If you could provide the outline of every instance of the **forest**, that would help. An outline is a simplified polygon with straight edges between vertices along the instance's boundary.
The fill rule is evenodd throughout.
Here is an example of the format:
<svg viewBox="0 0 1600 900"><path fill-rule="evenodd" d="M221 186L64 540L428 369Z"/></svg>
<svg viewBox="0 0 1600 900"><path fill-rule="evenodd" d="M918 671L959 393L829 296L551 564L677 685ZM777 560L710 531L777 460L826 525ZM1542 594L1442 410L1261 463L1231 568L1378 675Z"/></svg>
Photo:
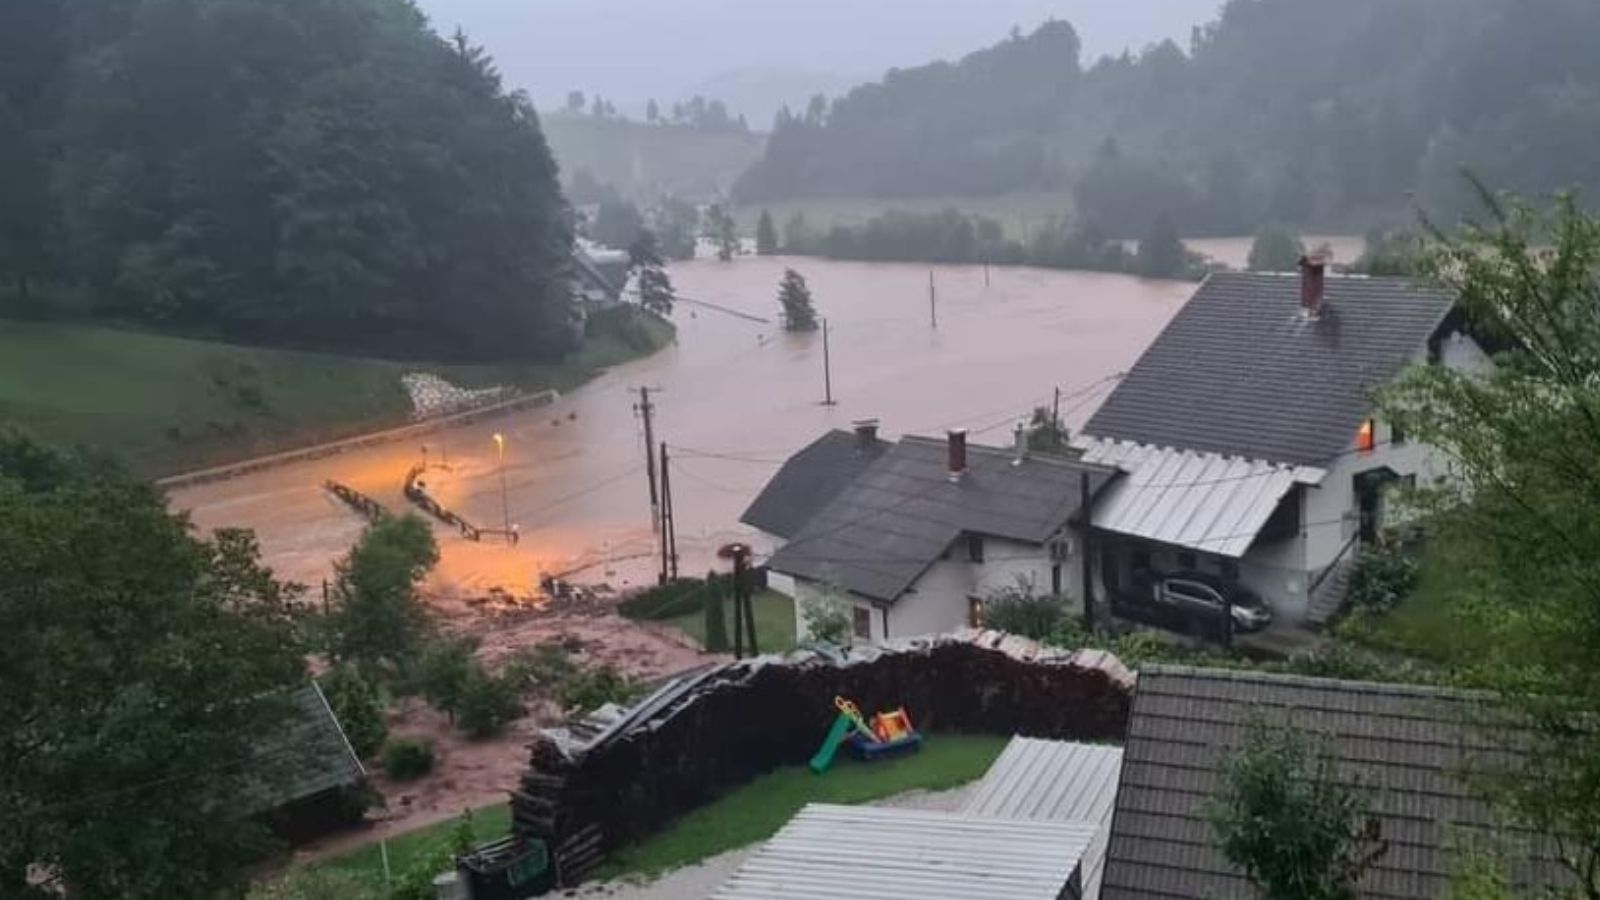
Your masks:
<svg viewBox="0 0 1600 900"><path fill-rule="evenodd" d="M1443 217L1454 217L1474 199L1463 166L1490 184L1527 194L1600 186L1600 159L1590 148L1600 129L1600 54L1594 53L1600 6L1590 0L1344 0L1335 9L1321 0L1229 0L1215 21L1194 30L1188 49L1168 41L1136 53L1085 61L1077 33L1068 22L1055 21L959 60L894 71L831 102L818 97L804 111L780 112L764 156L736 183L735 196L744 204L810 197L983 196L1043 190L1073 190L1077 217L1117 237L1138 237L1160 216L1171 216L1185 234L1242 234L1266 223L1367 225L1407 217L1414 202Z"/></svg>
<svg viewBox="0 0 1600 900"><path fill-rule="evenodd" d="M95 320L228 341L441 361L553 359L576 341L566 279L572 236L555 166L529 99L504 87L492 61L463 35L441 39L409 0L8 0L0 5L0 316Z"/></svg>

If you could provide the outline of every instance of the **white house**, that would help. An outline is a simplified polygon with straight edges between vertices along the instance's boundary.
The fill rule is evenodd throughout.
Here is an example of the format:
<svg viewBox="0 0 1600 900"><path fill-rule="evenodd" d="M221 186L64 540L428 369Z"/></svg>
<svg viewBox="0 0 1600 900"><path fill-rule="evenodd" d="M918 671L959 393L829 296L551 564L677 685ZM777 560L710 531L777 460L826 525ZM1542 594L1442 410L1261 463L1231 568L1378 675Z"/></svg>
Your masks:
<svg viewBox="0 0 1600 900"><path fill-rule="evenodd" d="M1375 416L1374 394L1411 364L1428 363L1478 370L1489 366L1488 354L1464 331L1464 320L1452 296L1402 279L1328 275L1321 260L1306 259L1299 274L1218 273L1211 276L1157 338L1085 427L1077 443L1088 461L1114 466L1127 473L1093 510L1093 528L1107 536L1099 559L1106 591L1139 594L1153 573L1194 569L1241 580L1261 593L1287 622L1318 624L1338 609L1356 551L1394 521L1391 494L1396 485L1429 481L1447 474L1447 463L1435 449L1411 441Z"/></svg>
<svg viewBox="0 0 1600 900"><path fill-rule="evenodd" d="M980 622L983 602L995 592L1022 584L1039 593L1082 597L1082 538L1072 530L1086 499L1091 503L1119 473L1115 469L1068 459L1033 455L1020 448L968 447L965 431L951 431L945 440L905 437L893 445L877 441L875 433L857 436L859 453L843 456L823 450L823 441L838 445L840 437L827 437L798 454L753 503L743 520L783 540L768 562L769 585L795 597L798 633L809 633L804 611L808 600L829 595L851 604L855 637L869 641L946 632Z"/></svg>

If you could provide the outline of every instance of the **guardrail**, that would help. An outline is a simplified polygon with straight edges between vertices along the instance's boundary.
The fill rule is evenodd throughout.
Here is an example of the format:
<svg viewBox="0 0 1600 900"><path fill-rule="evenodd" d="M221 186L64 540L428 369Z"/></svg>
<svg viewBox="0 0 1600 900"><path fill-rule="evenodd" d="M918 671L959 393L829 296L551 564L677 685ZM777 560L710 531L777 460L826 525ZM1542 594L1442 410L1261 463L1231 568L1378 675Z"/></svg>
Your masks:
<svg viewBox="0 0 1600 900"><path fill-rule="evenodd" d="M355 489L328 479L324 484L324 488L344 502L370 522L375 522L388 516L389 512L382 504Z"/></svg>
<svg viewBox="0 0 1600 900"><path fill-rule="evenodd" d="M484 531L480 529L434 500L417 481L418 477L426 471L423 465L415 465L407 472L403 489L404 496L417 507L440 521L458 528L462 536L469 540L476 542L481 541Z"/></svg>

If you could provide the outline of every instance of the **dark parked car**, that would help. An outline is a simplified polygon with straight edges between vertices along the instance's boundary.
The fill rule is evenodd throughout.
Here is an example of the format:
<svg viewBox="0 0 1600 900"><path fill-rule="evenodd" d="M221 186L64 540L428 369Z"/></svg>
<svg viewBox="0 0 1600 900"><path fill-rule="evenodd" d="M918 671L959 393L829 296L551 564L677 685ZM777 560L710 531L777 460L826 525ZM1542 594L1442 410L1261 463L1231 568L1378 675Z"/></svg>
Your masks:
<svg viewBox="0 0 1600 900"><path fill-rule="evenodd" d="M1219 620L1225 606L1231 605L1233 632L1252 632L1264 629L1274 620L1272 610L1259 594L1241 583L1201 572L1181 571L1161 574L1138 580L1134 592L1116 598L1113 608L1116 612L1157 625L1186 632L1206 630L1207 624Z"/></svg>

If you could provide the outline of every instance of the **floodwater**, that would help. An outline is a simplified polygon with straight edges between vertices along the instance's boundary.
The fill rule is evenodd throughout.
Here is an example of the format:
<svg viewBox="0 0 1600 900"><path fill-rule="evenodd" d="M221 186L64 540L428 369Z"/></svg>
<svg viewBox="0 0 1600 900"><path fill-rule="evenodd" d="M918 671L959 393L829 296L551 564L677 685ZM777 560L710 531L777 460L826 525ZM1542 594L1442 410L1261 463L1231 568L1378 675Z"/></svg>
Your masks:
<svg viewBox="0 0 1600 900"><path fill-rule="evenodd" d="M672 445L671 477L681 565L685 574L701 574L716 564L716 547L751 535L736 520L785 457L826 431L863 418L879 418L885 437L968 428L975 443L1008 445L1014 424L1062 390L1064 416L1072 427L1083 422L1193 290L1193 285L1106 274L1014 268L933 266L938 327L931 320L928 266L753 257L726 263L694 260L671 269L680 295L768 320L760 322L684 302L675 313L679 342L654 356L612 370L551 406L428 436L172 492L175 507L190 510L199 527L240 526L256 529L268 564L281 576L315 586L361 531L361 520L320 488L326 478L344 482L398 511L407 507L400 490L406 470L426 457L430 492L481 528L515 523L522 539L515 547L491 537L472 544L450 529L438 529L443 559L431 588L441 596L480 596L494 587L529 595L542 572L622 586L650 581L659 563L651 523L638 388L653 388L656 439ZM777 322L776 288L786 266L805 274L828 326L834 405L824 405L823 335L787 335ZM498 462L494 435L505 437L504 468Z"/></svg>

